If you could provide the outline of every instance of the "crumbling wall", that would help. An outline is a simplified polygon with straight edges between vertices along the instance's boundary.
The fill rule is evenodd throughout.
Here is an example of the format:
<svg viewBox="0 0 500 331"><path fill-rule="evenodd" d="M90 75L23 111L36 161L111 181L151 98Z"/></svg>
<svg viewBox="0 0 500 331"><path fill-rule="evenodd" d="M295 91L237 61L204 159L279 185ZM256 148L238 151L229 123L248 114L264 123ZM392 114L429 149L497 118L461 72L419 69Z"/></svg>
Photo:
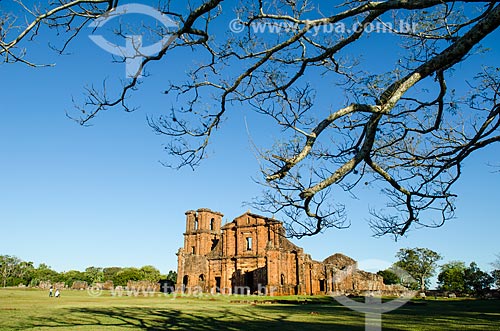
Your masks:
<svg viewBox="0 0 500 331"><path fill-rule="evenodd" d="M137 281L131 281L131 280L127 282L127 288L128 290L132 290L148 292L159 292L160 290L160 284L157 282L153 282L145 280Z"/></svg>
<svg viewBox="0 0 500 331"><path fill-rule="evenodd" d="M71 287L71 289L76 290L83 290L88 288L88 283L85 281L74 281Z"/></svg>

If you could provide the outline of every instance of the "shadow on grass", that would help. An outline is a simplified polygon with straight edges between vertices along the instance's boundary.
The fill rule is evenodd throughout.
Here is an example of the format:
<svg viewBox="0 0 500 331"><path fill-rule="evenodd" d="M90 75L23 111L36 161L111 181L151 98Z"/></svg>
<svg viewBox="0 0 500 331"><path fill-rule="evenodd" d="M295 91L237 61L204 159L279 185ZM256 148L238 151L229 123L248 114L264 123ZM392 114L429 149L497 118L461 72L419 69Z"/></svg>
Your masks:
<svg viewBox="0 0 500 331"><path fill-rule="evenodd" d="M224 330L324 330L357 331L365 330L363 314L352 311L338 303L320 304L251 304L225 303L205 301L177 302L171 307L129 306L62 308L58 314L40 321L27 321L23 327L28 328L51 328L63 330L69 329L100 330L112 329L117 330L127 329L144 330L191 330L195 331ZM498 330L500 301L474 301L426 301L410 302L395 311L383 315L383 330Z"/></svg>
<svg viewBox="0 0 500 331"><path fill-rule="evenodd" d="M81 308L62 308L59 315L47 318L42 321L32 321L22 327L30 328L75 329L101 330L112 329L120 330L124 329L147 330L191 330L195 331L224 330L263 330L267 331L276 330L322 330L329 329L352 331L364 331L364 317L360 314L348 311L332 313L339 308L325 305L262 305L240 304L223 307L210 307L210 302L205 302L206 306L199 304L195 307L190 306L190 303L186 303L186 309L178 309L144 307L103 307Z"/></svg>
<svg viewBox="0 0 500 331"><path fill-rule="evenodd" d="M405 321L410 325L421 325L423 328L445 330L449 329L464 330L500 330L500 300L440 300L438 301L432 300L426 301L411 301L402 307L394 311L384 315L384 325L390 326L398 321Z"/></svg>

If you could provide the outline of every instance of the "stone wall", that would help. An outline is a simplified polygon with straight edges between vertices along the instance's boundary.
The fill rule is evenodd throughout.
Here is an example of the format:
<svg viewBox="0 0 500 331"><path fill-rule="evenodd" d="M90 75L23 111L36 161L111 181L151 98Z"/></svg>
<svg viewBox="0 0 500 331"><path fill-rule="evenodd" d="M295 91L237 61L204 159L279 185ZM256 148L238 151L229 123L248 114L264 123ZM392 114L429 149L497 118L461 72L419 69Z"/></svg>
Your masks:
<svg viewBox="0 0 500 331"><path fill-rule="evenodd" d="M97 282L93 284L94 287L103 290L113 290L114 288L114 284L112 280L109 280L105 282Z"/></svg>
<svg viewBox="0 0 500 331"><path fill-rule="evenodd" d="M156 282L146 281L147 280L144 280L140 281L128 281L127 284L127 289L130 290L153 292L159 292L160 290L160 284Z"/></svg>
<svg viewBox="0 0 500 331"><path fill-rule="evenodd" d="M88 288L88 285L86 281L74 281L71 287L71 289L78 290L83 290Z"/></svg>
<svg viewBox="0 0 500 331"><path fill-rule="evenodd" d="M41 281L38 286L38 288L45 289L49 290L51 286L55 289L60 288L58 289L66 288L66 286L64 282L56 283L52 283L49 281Z"/></svg>

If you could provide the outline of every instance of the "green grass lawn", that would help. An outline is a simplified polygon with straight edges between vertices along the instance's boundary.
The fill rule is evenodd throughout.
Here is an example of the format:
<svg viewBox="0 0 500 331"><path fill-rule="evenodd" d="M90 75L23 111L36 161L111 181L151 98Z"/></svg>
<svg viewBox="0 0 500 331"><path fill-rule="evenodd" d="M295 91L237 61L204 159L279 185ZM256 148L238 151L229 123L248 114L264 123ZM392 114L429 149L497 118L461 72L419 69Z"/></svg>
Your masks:
<svg viewBox="0 0 500 331"><path fill-rule="evenodd" d="M47 291L31 289L0 289L0 330L203 330L364 330L364 315L346 308L329 297L295 297L279 298L281 303L270 303L268 298L248 296L192 297L176 297L159 294L151 296L112 296L106 292L96 297L91 296L85 291L62 291L60 298L49 298ZM395 311L383 315L383 330L500 330L500 300L413 300ZM290 304L280 300L290 300ZM263 301L256 304L255 299Z"/></svg>

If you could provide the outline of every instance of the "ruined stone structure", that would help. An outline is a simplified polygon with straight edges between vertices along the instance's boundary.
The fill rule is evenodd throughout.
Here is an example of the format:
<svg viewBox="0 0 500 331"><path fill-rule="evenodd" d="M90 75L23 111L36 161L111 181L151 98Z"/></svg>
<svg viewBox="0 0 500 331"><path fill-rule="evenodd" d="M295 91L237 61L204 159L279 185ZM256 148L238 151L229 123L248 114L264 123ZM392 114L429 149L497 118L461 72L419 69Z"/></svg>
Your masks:
<svg viewBox="0 0 500 331"><path fill-rule="evenodd" d="M74 281L71 287L71 289L76 290L84 290L88 288L88 283L85 281Z"/></svg>
<svg viewBox="0 0 500 331"><path fill-rule="evenodd" d="M147 292L156 292L160 291L160 283L146 280L136 281L129 280L127 283L127 289L131 290Z"/></svg>
<svg viewBox="0 0 500 331"><path fill-rule="evenodd" d="M280 221L248 212L222 226L223 214L206 209L186 212L186 231L184 235L184 247L178 250L178 269L177 288L186 291L196 291L241 294L254 294L259 293L271 295L311 295L333 293L361 293L365 291L386 291L394 290L383 284L382 276L357 269L356 261L342 254L334 254L320 262L314 260L300 248L285 238L283 225Z"/></svg>

